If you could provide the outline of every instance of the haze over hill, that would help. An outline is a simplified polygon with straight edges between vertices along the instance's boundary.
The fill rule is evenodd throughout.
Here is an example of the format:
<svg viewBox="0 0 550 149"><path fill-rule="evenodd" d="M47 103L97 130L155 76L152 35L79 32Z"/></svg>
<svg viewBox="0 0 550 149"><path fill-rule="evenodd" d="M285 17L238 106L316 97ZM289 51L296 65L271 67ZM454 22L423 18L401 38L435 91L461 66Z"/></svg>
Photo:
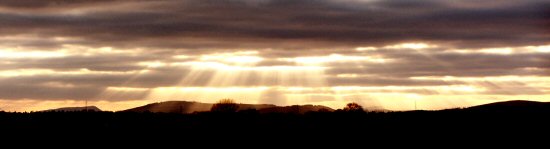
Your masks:
<svg viewBox="0 0 550 149"><path fill-rule="evenodd" d="M129 112L148 112L171 113L183 113L204 112L208 111L212 108L213 104L209 103L194 102L184 101L168 101L164 102L154 103L142 106L129 109L122 111ZM239 106L238 110L256 109L261 113L277 112L282 113L287 113L291 112L296 113L303 113L313 111L318 111L322 109L326 109L328 111L334 111L334 109L325 106L315 105L304 105L282 106L278 106L270 104L238 104Z"/></svg>

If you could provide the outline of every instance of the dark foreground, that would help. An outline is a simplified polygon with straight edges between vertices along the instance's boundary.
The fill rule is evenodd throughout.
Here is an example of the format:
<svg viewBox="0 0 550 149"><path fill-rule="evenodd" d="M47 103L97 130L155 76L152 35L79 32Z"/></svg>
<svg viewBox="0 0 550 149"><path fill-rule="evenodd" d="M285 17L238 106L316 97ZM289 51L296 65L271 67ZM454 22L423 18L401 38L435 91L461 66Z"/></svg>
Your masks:
<svg viewBox="0 0 550 149"><path fill-rule="evenodd" d="M310 139L341 140L374 138L380 140L415 140L424 141L433 139L452 141L459 143L465 139L485 140L520 139L545 139L550 133L550 104L546 103L522 102L507 102L505 103L492 104L462 109L456 109L433 111L377 112L349 111L340 110L299 113L262 113L257 110L243 110L236 112L203 112L187 114L175 113L127 112L43 112L22 113L0 112L0 130L3 136L40 136L39 139L48 139L59 140L58 136L65 139L85 140L94 139L118 140L122 138L131 138L139 140L146 140L157 139L162 141L166 139L175 139L180 141L184 138L190 138L202 140L231 140L235 141L258 140L265 140L272 143L282 140L299 142ZM84 137L89 139L79 139Z"/></svg>
<svg viewBox="0 0 550 149"><path fill-rule="evenodd" d="M428 143L435 142L447 144L462 144L473 141L484 142L488 141L519 140L546 139L550 131L550 109L506 109L502 110L482 109L460 109L437 111L425 111L391 112L384 113L378 112L310 112L303 114L281 113L271 113L261 114L254 111L242 111L234 113L216 113L210 112L187 114L152 113L112 112L48 112L26 113L12 113L0 112L0 130L3 136L9 136L13 139L34 136L31 140L45 140L49 143L69 140L84 144L92 142L103 144L139 144L143 143L162 144L198 143L204 145L201 141L224 141L234 145L239 141L250 142L259 142L272 145L305 144L344 144L351 142L362 142L370 144L374 143L388 145L408 145L402 141L423 142ZM389 141L394 143L383 143Z"/></svg>
<svg viewBox="0 0 550 149"><path fill-rule="evenodd" d="M547 129L550 125L550 109L452 109L454 110L430 111L384 112L346 112L342 111L330 112L310 112L303 114L281 113L269 113L261 114L253 110L241 111L233 113L207 112L188 114L116 112L50 112L14 113L0 112L0 129L5 130L68 130L83 131L88 130L139 131L158 131L162 130L177 131L188 131L207 130L221 131L225 130L256 131L263 132L281 130L318 131L360 131L365 130L370 132L433 131L460 132L464 130L483 130L506 131L540 129Z"/></svg>

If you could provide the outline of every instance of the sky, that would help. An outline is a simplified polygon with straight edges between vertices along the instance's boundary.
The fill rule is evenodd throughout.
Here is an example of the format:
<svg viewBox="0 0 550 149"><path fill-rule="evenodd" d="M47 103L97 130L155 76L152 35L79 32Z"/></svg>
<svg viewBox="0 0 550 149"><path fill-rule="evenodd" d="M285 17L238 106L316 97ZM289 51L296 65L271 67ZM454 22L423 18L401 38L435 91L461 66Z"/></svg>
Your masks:
<svg viewBox="0 0 550 149"><path fill-rule="evenodd" d="M462 107L509 100L550 101L550 2L546 0L507 0L489 1L467 0L226 0L49 0L1 0L0 5L0 110L13 111L34 111L62 107L94 105L104 110L121 110L167 100L180 100L212 103L224 98L230 98L239 103L289 105L303 104L324 105L337 109L350 102L356 102L368 109L410 110L415 109L431 110Z"/></svg>

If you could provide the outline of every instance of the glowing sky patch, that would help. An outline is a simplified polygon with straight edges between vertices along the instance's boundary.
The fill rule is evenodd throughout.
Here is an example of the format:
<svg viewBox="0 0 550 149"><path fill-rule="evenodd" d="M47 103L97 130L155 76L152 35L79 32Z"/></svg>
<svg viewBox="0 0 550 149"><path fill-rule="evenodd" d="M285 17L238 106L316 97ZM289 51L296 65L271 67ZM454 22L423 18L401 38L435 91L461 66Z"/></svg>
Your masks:
<svg viewBox="0 0 550 149"><path fill-rule="evenodd" d="M60 52L39 51L26 51L8 50L0 50L0 58L11 59L31 58L44 58L61 57L65 56L65 54Z"/></svg>
<svg viewBox="0 0 550 149"><path fill-rule="evenodd" d="M389 45L384 47L384 48L391 49L413 49L417 50L419 49L434 48L438 46L436 45L432 45L424 43L401 43L403 44ZM359 49L361 49L360 47Z"/></svg>
<svg viewBox="0 0 550 149"><path fill-rule="evenodd" d="M171 59L155 59L143 58L128 65L137 67L133 70L96 70L88 68L70 69L49 68L45 66L38 68L10 69L1 70L0 76L6 80L14 80L24 78L41 81L34 83L36 87L61 89L66 88L75 88L85 85L78 80L95 78L101 80L117 76L121 80L107 85L99 83L88 85L105 87L95 96L90 96L91 103L103 104L99 107L110 107L114 110L123 108L108 105L112 103L126 103L123 105L136 105L147 101L156 102L171 100L187 100L205 102L214 102L222 98L231 98L243 103L266 103L287 105L302 104L320 104L338 108L348 102L358 102L374 108L382 108L398 110L410 109L411 100L421 101L423 109L434 109L466 106L498 100L513 99L528 97L532 100L544 100L550 84L548 76L538 75L548 72L544 65L527 65L516 70L506 69L502 75L490 76L454 76L450 75L440 76L435 75L444 70L433 70L433 74L419 75L412 74L408 77L391 77L408 71L402 72L390 69L385 72L369 71L401 64L404 58L396 57L383 50L400 50L396 45L391 46L373 47L366 50L349 49L358 52L354 55L330 53L324 56L306 56L279 58L262 56L262 51L248 51L222 52L166 56ZM486 48L463 54L475 54L479 52L490 55L514 56L521 49L531 49L520 53L544 53L545 46L527 46L515 48ZM41 106L52 107L58 103L68 103L68 105L79 105L77 101L61 98L49 103L40 103L39 99L28 99L21 95L25 102L36 103L36 107L27 108L10 105L3 108L16 110L37 109ZM49 55L35 56L25 51L12 53L10 58L4 58L5 62L23 58L32 61L63 59L57 55ZM118 56L126 50L105 48L94 48L99 51L78 54L62 55L66 57L75 57L82 56L91 57L109 55ZM439 45L415 44L398 44L403 49L412 49L409 54L413 55L420 54L416 50L432 47L440 47ZM164 76L181 76L170 81L175 83L164 85L149 85L147 79L160 80ZM51 76L75 77L75 80L47 79ZM355 72L351 73L346 71L335 73L326 70L346 68ZM480 101L459 99L457 97L480 98ZM349 85L340 82L348 80L360 85ZM5 103L16 104L15 99L6 99ZM382 80L373 85L367 80ZM26 61L15 61L11 64L24 64ZM532 72L519 75L508 75L521 72ZM439 83L422 83L426 81L439 81ZM274 64L260 64L267 61ZM445 61L451 64L461 62ZM434 56L427 60L438 59ZM134 53L131 57L141 54ZM501 49L507 51L502 54ZM379 73L390 73L385 75Z"/></svg>

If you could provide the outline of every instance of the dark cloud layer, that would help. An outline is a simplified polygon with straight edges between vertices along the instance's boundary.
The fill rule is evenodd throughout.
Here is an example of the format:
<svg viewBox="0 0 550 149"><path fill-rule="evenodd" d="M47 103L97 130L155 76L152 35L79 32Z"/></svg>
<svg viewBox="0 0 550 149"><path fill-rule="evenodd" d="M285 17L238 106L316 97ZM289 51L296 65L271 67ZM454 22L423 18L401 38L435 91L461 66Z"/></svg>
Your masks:
<svg viewBox="0 0 550 149"><path fill-rule="evenodd" d="M111 2L115 0L50 0L46 1L38 0L4 0L0 2L0 6L11 8L33 9L47 8L56 7L80 6L84 6L94 4L107 2L111 1Z"/></svg>
<svg viewBox="0 0 550 149"><path fill-rule="evenodd" d="M425 0L419 1L393 0L376 1L294 0L255 0L215 1L211 0L155 1L42 1L38 0L20 1L7 0L0 3L0 7L16 9L15 11L0 11L0 35L29 34L38 34L46 37L63 36L80 38L80 44L110 46L139 47L204 48L208 47L215 48L239 47L258 48L292 48L345 47L365 45L378 45L408 41L426 41L450 43L459 46L521 45L548 43L550 36L544 31L547 26L545 19L548 3L540 0L510 1L503 1L498 4L466 0L454 1ZM37 11L44 8L46 13ZM81 12L73 12L79 8ZM97 9L84 9L91 7Z"/></svg>

